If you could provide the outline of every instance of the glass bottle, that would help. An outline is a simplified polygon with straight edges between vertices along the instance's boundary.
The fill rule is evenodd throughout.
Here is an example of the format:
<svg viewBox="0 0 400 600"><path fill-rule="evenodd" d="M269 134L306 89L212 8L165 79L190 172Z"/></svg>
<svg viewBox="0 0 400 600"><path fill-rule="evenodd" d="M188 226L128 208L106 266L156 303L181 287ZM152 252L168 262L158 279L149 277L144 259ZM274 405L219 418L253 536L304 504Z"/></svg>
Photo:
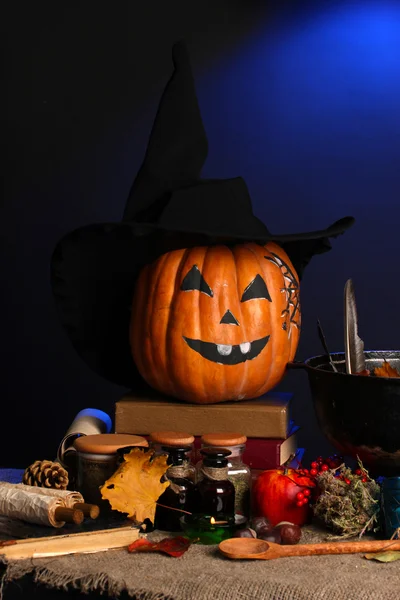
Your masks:
<svg viewBox="0 0 400 600"><path fill-rule="evenodd" d="M175 431L154 431L149 434L149 446L154 449L156 455L164 453L163 447L187 447L187 457L190 462L193 462L194 452L194 441L195 439L193 435L187 432Z"/></svg>
<svg viewBox="0 0 400 600"><path fill-rule="evenodd" d="M243 462L243 455L246 447L247 437L239 433L213 433L211 434L204 434L201 438L201 447L224 447L230 451L228 458L228 479L232 482L235 487L235 513L250 518L251 498L250 500L252 479L250 467ZM201 477L202 462L196 464L196 475L198 479Z"/></svg>
<svg viewBox="0 0 400 600"><path fill-rule="evenodd" d="M155 528L165 531L181 531L180 519L184 513L183 511L192 512L193 507L194 491L195 468L188 460L188 453L191 449L190 446L162 446L161 451L168 455L167 462L169 467L165 475L165 480L170 480L170 485L164 491L158 500L155 517Z"/></svg>
<svg viewBox="0 0 400 600"><path fill-rule="evenodd" d="M217 520L234 521L235 515L235 488L232 482L228 480L228 462L227 458L230 454L230 450L223 448L214 447L201 449L202 460L200 469L201 475L195 487L194 506L193 512L197 514L201 514L212 517Z"/></svg>

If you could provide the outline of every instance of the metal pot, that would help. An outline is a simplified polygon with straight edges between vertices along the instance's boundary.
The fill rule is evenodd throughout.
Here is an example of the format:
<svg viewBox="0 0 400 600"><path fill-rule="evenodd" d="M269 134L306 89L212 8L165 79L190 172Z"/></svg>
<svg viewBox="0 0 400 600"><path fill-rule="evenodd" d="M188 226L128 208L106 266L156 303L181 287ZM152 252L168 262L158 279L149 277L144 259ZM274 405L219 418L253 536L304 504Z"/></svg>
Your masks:
<svg viewBox="0 0 400 600"><path fill-rule="evenodd" d="M372 376L350 375L346 373L344 353L330 353L338 372L334 372L327 356L321 355L307 359L304 363L298 362L289 363L288 368L299 368L307 371L315 411L320 428L330 442L341 454L354 457L359 457L363 464L372 474L386 476L400 475L400 378L389 378ZM381 366L385 359L394 367L400 371L400 351L365 351L366 366L371 371L376 367Z"/></svg>

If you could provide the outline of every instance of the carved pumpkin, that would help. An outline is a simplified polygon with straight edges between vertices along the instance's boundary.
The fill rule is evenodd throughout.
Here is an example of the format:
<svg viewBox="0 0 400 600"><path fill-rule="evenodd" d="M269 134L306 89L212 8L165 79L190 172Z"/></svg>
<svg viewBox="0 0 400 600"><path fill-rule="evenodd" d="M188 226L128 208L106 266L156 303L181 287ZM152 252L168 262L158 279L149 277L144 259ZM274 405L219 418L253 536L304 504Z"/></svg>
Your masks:
<svg viewBox="0 0 400 600"><path fill-rule="evenodd" d="M142 377L154 388L166 394L188 402L207 404L258 397L274 387L283 377L287 362L293 360L298 345L301 320L298 277L286 253L274 242L264 246L253 243L246 243L230 248L224 245L177 250L167 253L143 269L138 279L133 300L130 330L130 341L133 358Z"/></svg>

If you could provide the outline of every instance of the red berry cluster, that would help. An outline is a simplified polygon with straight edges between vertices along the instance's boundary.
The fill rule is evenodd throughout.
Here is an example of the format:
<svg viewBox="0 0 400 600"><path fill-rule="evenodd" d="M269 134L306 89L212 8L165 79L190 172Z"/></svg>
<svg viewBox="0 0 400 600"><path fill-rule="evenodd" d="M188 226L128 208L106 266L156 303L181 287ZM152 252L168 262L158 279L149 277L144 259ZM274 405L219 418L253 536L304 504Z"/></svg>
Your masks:
<svg viewBox="0 0 400 600"><path fill-rule="evenodd" d="M360 468L358 468L353 471L354 475L360 476L361 477L361 481L364 483L368 482L370 478L368 476L366 472Z"/></svg>
<svg viewBox="0 0 400 600"><path fill-rule="evenodd" d="M304 488L303 491L299 491L296 495L296 505L297 507L301 507L309 502L311 494L311 492L309 488Z"/></svg>
<svg viewBox="0 0 400 600"><path fill-rule="evenodd" d="M337 479L342 480L348 485L352 484L351 483L351 480L343 475L344 474L339 474L335 476Z"/></svg>
<svg viewBox="0 0 400 600"><path fill-rule="evenodd" d="M316 460L311 463L311 468L309 472L312 477L314 477L326 471L334 469L338 469L341 464L343 464L343 457L335 454L326 458L319 456Z"/></svg>
<svg viewBox="0 0 400 600"><path fill-rule="evenodd" d="M309 473L310 477L314 477L320 474L329 470L336 470L344 463L344 459L341 455L334 454L326 458L319 456L316 460L311 463ZM357 468L352 471L353 475L360 477L362 482L365 483L369 481L370 479L366 471L360 468ZM335 476L339 479L344 481L346 484L350 485L351 481L348 477L338 472Z"/></svg>
<svg viewBox="0 0 400 600"><path fill-rule="evenodd" d="M366 472L363 470L359 468L358 468L354 470L353 469L352 474L361 478L362 483L367 483L370 479ZM350 485L351 484L351 480L347 477L346 477L342 474L337 474L336 477L341 480L343 480L346 484Z"/></svg>

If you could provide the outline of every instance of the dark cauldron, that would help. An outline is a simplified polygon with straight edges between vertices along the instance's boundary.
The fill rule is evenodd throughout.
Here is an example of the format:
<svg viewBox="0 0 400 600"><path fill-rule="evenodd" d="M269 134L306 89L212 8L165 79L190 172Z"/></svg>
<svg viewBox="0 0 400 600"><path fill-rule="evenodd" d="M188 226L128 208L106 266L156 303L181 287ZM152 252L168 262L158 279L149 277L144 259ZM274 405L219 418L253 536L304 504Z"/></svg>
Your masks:
<svg viewBox="0 0 400 600"><path fill-rule="evenodd" d="M343 455L359 457L363 464L373 475L391 476L400 475L400 378L388 378L372 376L350 375L346 373L344 353L332 353L331 356L338 372L334 372L326 354L310 358L303 363L295 362L289 364L288 368L301 368L307 370L316 415L321 430L336 449ZM372 371L375 367L381 366L385 359L394 367L400 371L400 351L369 351L365 353L367 368Z"/></svg>

